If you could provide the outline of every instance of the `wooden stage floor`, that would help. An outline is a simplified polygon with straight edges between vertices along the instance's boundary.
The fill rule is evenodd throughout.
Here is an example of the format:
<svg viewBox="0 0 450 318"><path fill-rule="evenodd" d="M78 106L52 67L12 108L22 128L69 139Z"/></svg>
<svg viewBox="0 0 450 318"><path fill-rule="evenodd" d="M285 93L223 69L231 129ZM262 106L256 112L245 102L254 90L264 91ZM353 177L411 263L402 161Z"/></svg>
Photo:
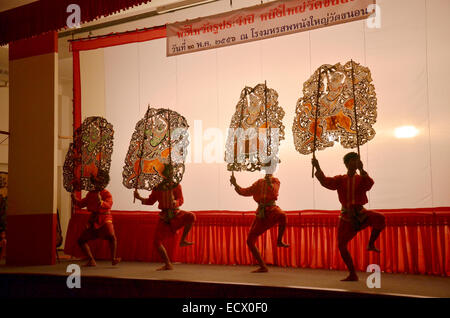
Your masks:
<svg viewBox="0 0 450 318"><path fill-rule="evenodd" d="M290 297L341 297L359 295L358 297L388 297L392 296L409 297L427 297L450 298L450 278L424 275L396 274L381 273L381 288L367 288L366 280L370 273L358 272L359 282L341 282L348 272L343 271L315 269L288 268L269 266L269 273L250 273L256 266L208 265L186 264L175 263L173 271L155 271L163 263L123 262L116 266L112 266L110 262L99 260L96 267L81 267L81 283L94 279L123 281L125 280L155 284L153 288L164 286L177 283L176 290L184 287L192 290L177 293L169 292L169 297L183 297L187 295L194 297L215 297L214 289L210 288L194 290L198 286L205 285L216 286L222 293L217 295L228 297L242 297L242 293L251 292L251 297L282 297L286 295ZM78 259L62 259L54 266L6 266L3 260L0 264L0 280L4 281L8 276L10 285L13 280L22 279L21 285L28 281L23 277L58 277L60 284L65 285L69 273L66 272L68 265L73 264L83 265L82 261ZM115 297L114 291L109 290L103 297ZM20 295L12 295L12 297L30 297L30 293ZM139 291L130 292L131 297L135 296ZM110 285L120 289L120 285L116 284ZM102 297L101 290L95 296ZM241 288L250 288L253 290L245 291ZM264 288L264 292L259 294L258 290ZM45 291L39 297L45 297ZM160 297L168 297L162 293ZM272 288L273 295L269 294ZM33 280L28 280L31 285ZM137 288L135 283L133 288Z"/></svg>

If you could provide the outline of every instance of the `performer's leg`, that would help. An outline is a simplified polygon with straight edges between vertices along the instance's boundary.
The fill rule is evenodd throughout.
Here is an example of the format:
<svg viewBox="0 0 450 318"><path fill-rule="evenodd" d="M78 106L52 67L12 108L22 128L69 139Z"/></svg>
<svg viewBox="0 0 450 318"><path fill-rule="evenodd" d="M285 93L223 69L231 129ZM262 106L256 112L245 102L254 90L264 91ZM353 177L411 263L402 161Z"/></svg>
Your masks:
<svg viewBox="0 0 450 318"><path fill-rule="evenodd" d="M121 261L121 257L116 257L117 253L117 239L115 235L114 228L112 223L107 223L102 226L101 230L100 230L105 239L108 240L110 246L111 258L112 265L116 265Z"/></svg>
<svg viewBox="0 0 450 318"><path fill-rule="evenodd" d="M173 270L173 266L172 263L171 263L166 250L163 245L164 244L159 244L157 247L159 253L165 264L161 267L157 269L158 271L165 270Z"/></svg>
<svg viewBox="0 0 450 318"><path fill-rule="evenodd" d="M367 248L368 251L373 251L379 253L381 253L379 249L375 247L375 242L379 236L381 232L385 227L385 216L382 214L377 212L369 211L365 211L368 215L368 223L372 226L372 230L371 234Z"/></svg>
<svg viewBox="0 0 450 318"><path fill-rule="evenodd" d="M267 266L262 258L260 253L256 246L257 237L264 233L267 229L264 225L262 221L258 219L255 219L252 224L247 240L247 244L252 254L258 262L259 268L251 272L257 273L268 272L268 270Z"/></svg>
<svg viewBox="0 0 450 318"><path fill-rule="evenodd" d="M86 229L81 235L79 239L78 240L78 244L80 247L83 253L88 257L88 262L84 265L87 266L96 266L96 263L94 258L91 252L90 248L88 244L88 241L95 238L95 236L93 233L93 229Z"/></svg>
<svg viewBox="0 0 450 318"><path fill-rule="evenodd" d="M193 223L188 223L184 228L180 241L179 245L182 247L191 245L195 244L192 242L186 241L186 239L185 239L190 230L191 230Z"/></svg>
<svg viewBox="0 0 450 318"><path fill-rule="evenodd" d="M247 240L247 244L252 254L258 262L259 268L251 272L256 273L268 272L268 270L267 266L262 258L260 253L257 247L256 246L256 242L257 236L249 235L248 239Z"/></svg>
<svg viewBox="0 0 450 318"><path fill-rule="evenodd" d="M347 248L347 246L350 241L357 233L350 222L339 220L338 231L338 246L341 256L349 271L349 276L341 281L357 281L358 279L354 266L352 258Z"/></svg>
<svg viewBox="0 0 450 318"><path fill-rule="evenodd" d="M185 224L183 232L180 240L180 244L178 244L182 247L187 246L194 244L193 242L186 241L186 238L193 225L195 221L195 216L193 213L189 212L185 212L183 211L182 219L182 223Z"/></svg>
<svg viewBox="0 0 450 318"><path fill-rule="evenodd" d="M278 231L277 246L280 247L288 247L291 245L284 243L282 239L286 229L287 217L285 213L280 210L279 212L278 221Z"/></svg>
<svg viewBox="0 0 450 318"><path fill-rule="evenodd" d="M155 231L155 235L154 244L164 263L165 264L161 267L157 269L158 271L165 270L172 270L173 266L170 260L166 250L162 243L164 237L168 235L168 234L171 230L168 224L166 224L162 221L160 220Z"/></svg>

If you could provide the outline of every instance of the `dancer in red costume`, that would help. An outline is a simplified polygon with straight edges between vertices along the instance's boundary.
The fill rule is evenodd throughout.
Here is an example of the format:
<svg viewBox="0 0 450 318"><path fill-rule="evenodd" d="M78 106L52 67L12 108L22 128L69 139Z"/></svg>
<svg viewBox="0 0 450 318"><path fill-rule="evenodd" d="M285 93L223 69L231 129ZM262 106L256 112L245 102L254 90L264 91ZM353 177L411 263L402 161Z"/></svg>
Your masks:
<svg viewBox="0 0 450 318"><path fill-rule="evenodd" d="M82 208L87 207L87 209L91 214L86 228L82 233L78 241L78 243L83 252L88 258L87 266L96 266L95 260L89 248L88 241L98 239L104 239L109 241L112 261L112 266L117 264L122 260L116 256L117 246L117 240L115 234L112 220L112 216L110 211L113 203L112 196L109 191L100 186L109 182L109 177L108 173L99 170L97 177L91 177L91 182L95 185L95 190L89 191L85 198L79 201L72 192L72 198L73 202L77 207Z"/></svg>
<svg viewBox="0 0 450 318"><path fill-rule="evenodd" d="M259 204L256 213L256 217L253 222L247 239L247 244L252 254L259 264L259 268L253 271L254 273L268 272L267 266L262 258L260 253L255 244L258 237L269 229L278 224L278 230L277 247L290 247L282 241L283 235L285 231L287 219L286 215L275 203L278 197L280 182L277 178L273 177L272 171L275 169L275 164L269 165L265 167L266 172L265 177L260 179L255 182L248 188L243 188L238 185L234 176L231 176L230 181L239 195L246 196L253 196L253 199Z"/></svg>
<svg viewBox="0 0 450 318"><path fill-rule="evenodd" d="M158 201L159 203L158 207L161 211L159 220L155 231L154 244L165 264L165 265L157 270L172 270L173 266L170 260L166 250L163 244L163 240L175 234L178 229L184 227L181 239L179 243L181 247L192 245L193 243L186 240L186 237L191 229L195 220L195 215L191 212L182 211L179 208L184 202L181 185L179 184L175 184L171 181L163 182L151 192L150 196L146 199L141 197L136 189L134 193L135 198L140 200L143 205L152 205ZM167 180L172 173L170 166L166 164L163 174Z"/></svg>
<svg viewBox="0 0 450 318"><path fill-rule="evenodd" d="M338 228L338 246L341 256L349 271L349 276L341 281L357 281L358 277L355 270L352 258L347 248L347 244L358 232L371 225L372 230L367 249L368 251L381 252L375 246L375 242L378 237L385 226L385 217L380 213L367 210L362 206L368 202L366 194L372 187L374 182L363 168L363 165L358 154L354 152L350 152L344 156L344 163L347 169L347 174L333 177L326 177L320 167L318 160L313 157L312 164L317 170L315 175L323 187L332 190L337 190L338 194L339 200L342 205ZM359 170L360 174L355 173Z"/></svg>

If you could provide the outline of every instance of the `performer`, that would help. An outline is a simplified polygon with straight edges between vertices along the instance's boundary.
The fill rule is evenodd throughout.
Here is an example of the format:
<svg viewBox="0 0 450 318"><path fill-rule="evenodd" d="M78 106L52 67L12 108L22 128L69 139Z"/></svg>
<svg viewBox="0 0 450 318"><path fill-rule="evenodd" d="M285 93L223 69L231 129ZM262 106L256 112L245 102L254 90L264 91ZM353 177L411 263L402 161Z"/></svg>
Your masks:
<svg viewBox="0 0 450 318"><path fill-rule="evenodd" d="M371 225L372 230L367 249L368 251L381 252L375 246L375 242L378 237L385 226L385 217L380 213L367 210L362 206L368 202L366 194L372 187L374 182L363 168L363 164L360 159L358 154L354 152L350 152L344 156L343 160L347 170L347 174L333 177L326 177L320 167L318 160L313 157L312 164L317 170L315 175L323 187L332 190L337 190L338 194L339 200L342 205L338 228L338 246L341 256L349 271L349 276L341 281L357 281L358 277L355 270L352 258L347 248L348 243L358 232ZM358 169L361 174L356 174Z"/></svg>
<svg viewBox="0 0 450 318"><path fill-rule="evenodd" d="M177 230L184 227L179 245L182 247L192 245L193 243L186 240L186 238L193 225L195 218L194 213L181 210L179 208L184 202L181 185L173 183L171 179L172 171L170 165L165 165L163 175L167 181L163 181L158 187L153 190L147 199L141 197L136 189L134 193L135 198L140 200L143 205L153 205L157 200L159 203L158 207L161 211L159 220L155 231L154 244L165 264L165 265L156 270L172 270L173 266L170 260L166 250L163 244L163 240L175 234Z"/></svg>
<svg viewBox="0 0 450 318"><path fill-rule="evenodd" d="M109 241L112 261L112 265L118 264L122 258L116 257L117 243L112 220L112 216L110 211L113 203L112 196L108 190L104 189L101 185L109 183L109 174L100 170L99 169L97 177L91 176L91 182L95 185L95 190L89 191L85 198L79 201L72 192L72 199L75 205L80 208L86 207L91 213L88 223L85 229L78 240L78 243L83 252L88 258L87 266L96 266L95 260L89 248L88 241L96 239L104 239Z"/></svg>
<svg viewBox="0 0 450 318"><path fill-rule="evenodd" d="M235 186L235 190L239 195L246 196L253 196L253 199L259 204L256 213L256 217L251 226L247 239L247 244L252 254L259 264L259 268L253 271L255 273L268 272L267 266L262 258L260 253L255 244L258 237L278 223L278 230L277 247L290 247L282 241L283 235L285 231L287 219L286 215L275 203L278 197L280 185L280 181L273 176L274 164L270 164L263 167L266 173L264 178L259 179L247 188L243 188L238 185L234 176L231 176L230 180L231 184Z"/></svg>

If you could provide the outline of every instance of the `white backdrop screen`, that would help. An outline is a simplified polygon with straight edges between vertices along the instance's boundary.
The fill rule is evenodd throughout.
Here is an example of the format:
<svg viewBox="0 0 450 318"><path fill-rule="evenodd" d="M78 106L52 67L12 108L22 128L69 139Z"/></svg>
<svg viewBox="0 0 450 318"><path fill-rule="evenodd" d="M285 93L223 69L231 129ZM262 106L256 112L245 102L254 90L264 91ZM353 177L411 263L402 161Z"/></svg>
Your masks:
<svg viewBox="0 0 450 318"><path fill-rule="evenodd" d="M156 207L142 207L138 201L133 204L132 191L122 186L122 172L124 160L135 125L144 115L148 104L152 107L169 107L185 116L190 126L190 147L186 170L182 183L185 202L182 208L186 210L221 210L246 211L256 209L251 198L238 197L229 183L230 175L223 160L227 129L242 88L265 82L279 93L279 103L286 112L284 120L286 139L281 143L280 156L282 161L276 174L281 183L278 205L285 210L322 209L336 210L340 208L336 193L322 188L316 180L311 178L311 156L303 156L296 152L293 144L292 127L296 102L302 94L303 83L322 64L344 63L351 59L369 67L372 73L378 101L378 113L375 138L361 148L362 159L366 169L376 182L370 193L368 208L382 209L415 208L450 205L450 129L448 123L450 116L448 75L450 71L450 42L445 40L450 29L450 2L445 0L428 1L422 0L379 1L382 27L369 29L365 20L251 43L173 57L165 57L165 39L104 48L104 65L105 117L114 125L115 137L109 189L114 197L114 210L156 210ZM330 176L346 172L341 157L350 150L337 146L316 153L325 173ZM419 133L413 138L395 138L395 129L402 126L414 126ZM263 175L256 173L236 173L239 185L247 186Z"/></svg>

